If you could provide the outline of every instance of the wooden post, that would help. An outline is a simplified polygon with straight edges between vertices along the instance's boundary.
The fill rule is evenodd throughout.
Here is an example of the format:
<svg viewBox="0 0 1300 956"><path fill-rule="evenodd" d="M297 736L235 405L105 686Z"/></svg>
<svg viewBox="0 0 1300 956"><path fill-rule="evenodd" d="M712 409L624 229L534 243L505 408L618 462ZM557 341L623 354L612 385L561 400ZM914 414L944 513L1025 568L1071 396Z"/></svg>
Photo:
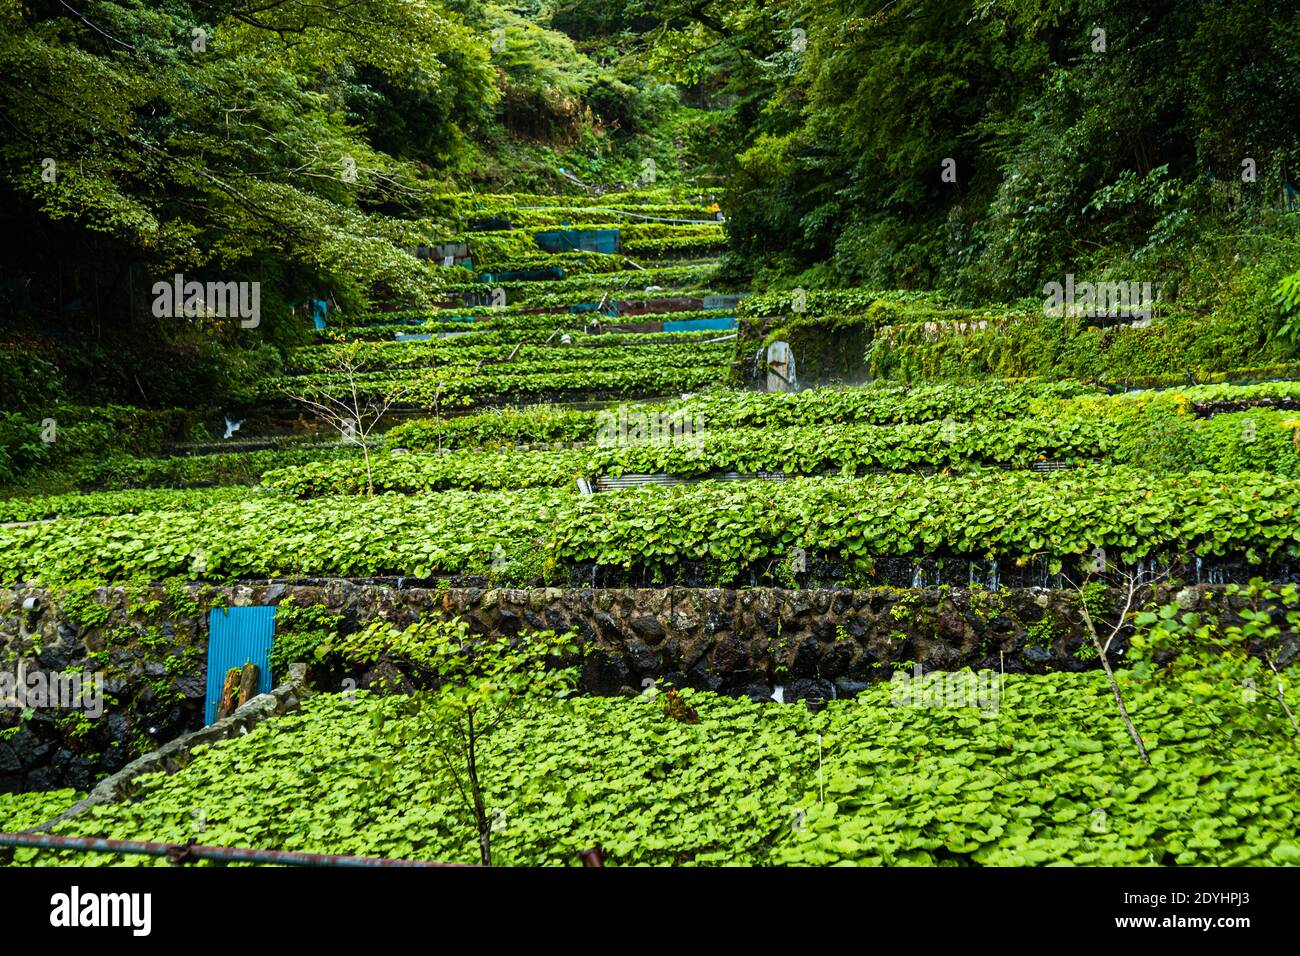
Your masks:
<svg viewBox="0 0 1300 956"><path fill-rule="evenodd" d="M233 705L237 695L241 672L241 668L232 668L227 671L223 685L221 695L216 708L215 719L220 720L230 715L234 708Z"/></svg>
<svg viewBox="0 0 1300 956"><path fill-rule="evenodd" d="M242 706L257 695L257 689L259 677L259 667L251 662L244 665L239 684L238 706Z"/></svg>

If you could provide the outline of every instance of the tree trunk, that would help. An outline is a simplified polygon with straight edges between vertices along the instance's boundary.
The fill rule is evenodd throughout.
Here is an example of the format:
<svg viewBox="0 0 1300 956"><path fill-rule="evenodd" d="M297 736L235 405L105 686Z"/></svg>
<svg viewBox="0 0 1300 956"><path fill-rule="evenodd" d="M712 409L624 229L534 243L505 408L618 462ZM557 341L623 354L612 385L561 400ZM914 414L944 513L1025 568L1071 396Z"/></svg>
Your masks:
<svg viewBox="0 0 1300 956"><path fill-rule="evenodd" d="M1149 766L1151 762L1143 740L1128 714L1120 689L1106 655L1106 649L1101 643L1095 631L1090 628L1092 639L1109 682L1119 713L1129 732L1144 763Z"/></svg>
<svg viewBox="0 0 1300 956"><path fill-rule="evenodd" d="M468 764L467 768L473 802L473 808L479 841L481 865L491 866L491 824L488 818L477 771L476 754L476 734L473 713L468 714Z"/></svg>

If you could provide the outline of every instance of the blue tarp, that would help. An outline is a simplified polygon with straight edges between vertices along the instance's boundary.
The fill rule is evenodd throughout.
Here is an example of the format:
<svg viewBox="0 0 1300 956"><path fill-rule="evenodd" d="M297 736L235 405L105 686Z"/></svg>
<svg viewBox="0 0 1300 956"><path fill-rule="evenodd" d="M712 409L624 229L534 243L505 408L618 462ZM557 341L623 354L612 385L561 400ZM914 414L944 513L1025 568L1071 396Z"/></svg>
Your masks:
<svg viewBox="0 0 1300 956"><path fill-rule="evenodd" d="M715 318L668 321L663 321L663 332L682 332L711 330L726 331L736 328L737 321L736 317L721 317Z"/></svg>
<svg viewBox="0 0 1300 956"><path fill-rule="evenodd" d="M616 229L594 230L566 229L538 232L533 236L540 248L550 253L557 253L578 251L614 254L620 250L620 231Z"/></svg>
<svg viewBox="0 0 1300 956"><path fill-rule="evenodd" d="M569 305L568 309L571 314L592 313L592 312L599 313L612 317L617 315L617 301L610 301L602 308L600 303L581 303Z"/></svg>
<svg viewBox="0 0 1300 956"><path fill-rule="evenodd" d="M494 273L486 272L479 277L481 282L490 283L517 281L563 280L565 274L563 269L559 267L549 267L536 269L511 270Z"/></svg>

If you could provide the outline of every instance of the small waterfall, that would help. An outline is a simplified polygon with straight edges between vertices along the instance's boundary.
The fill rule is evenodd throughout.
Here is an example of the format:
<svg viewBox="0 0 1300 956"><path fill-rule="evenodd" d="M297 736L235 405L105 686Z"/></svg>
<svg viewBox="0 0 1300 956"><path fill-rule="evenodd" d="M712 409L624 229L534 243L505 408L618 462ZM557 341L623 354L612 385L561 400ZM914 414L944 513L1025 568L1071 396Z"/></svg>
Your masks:
<svg viewBox="0 0 1300 956"><path fill-rule="evenodd" d="M1195 558L1196 580L1198 585L1199 584L1203 583L1202 574L1203 559L1198 554Z"/></svg>
<svg viewBox="0 0 1300 956"><path fill-rule="evenodd" d="M924 574L921 564L915 564L913 568L912 581L912 587L918 589L924 587Z"/></svg>
<svg viewBox="0 0 1300 956"><path fill-rule="evenodd" d="M225 432L222 439L229 439L237 432L245 420L232 420L228 415L224 416L225 424Z"/></svg>
<svg viewBox="0 0 1300 956"><path fill-rule="evenodd" d="M977 584L989 590L994 591L998 590L1000 581L998 564L995 558L982 562L968 561L968 572L969 584L972 588Z"/></svg>
<svg viewBox="0 0 1300 956"><path fill-rule="evenodd" d="M774 687L771 699L779 703L784 703L784 686L777 683Z"/></svg>

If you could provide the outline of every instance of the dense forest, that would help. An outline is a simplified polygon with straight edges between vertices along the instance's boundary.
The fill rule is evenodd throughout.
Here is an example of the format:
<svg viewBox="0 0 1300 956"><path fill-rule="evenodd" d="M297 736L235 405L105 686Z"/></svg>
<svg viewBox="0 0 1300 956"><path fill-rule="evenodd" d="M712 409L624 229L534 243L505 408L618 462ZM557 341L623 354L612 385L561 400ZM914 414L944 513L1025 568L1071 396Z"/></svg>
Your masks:
<svg viewBox="0 0 1300 956"><path fill-rule="evenodd" d="M846 285L943 290L964 301L1018 301L1068 273L1154 283L1163 302L1234 316L1224 335L1258 345L1274 335L1297 337L1281 303L1296 303L1294 212L1300 175L1300 13L1288 2L953 2L539 2L508 7L468 0L414 4L377 0L332 9L293 4L91 2L74 11L59 2L12 2L3 9L3 227L11 239L0 304L11 328L3 406L23 407L69 388L73 397L166 407L199 390L210 396L276 366L277 350L302 338L289 309L315 294L357 311L386 296L426 305L431 291L421 262L409 255L448 214L444 199L452 190L583 193L583 184L636 184L652 168L657 183L725 184L728 199L726 281L776 288ZM152 323L147 292L156 276L181 272L261 281L265 320L257 337ZM56 355L63 382L43 363Z"/></svg>

